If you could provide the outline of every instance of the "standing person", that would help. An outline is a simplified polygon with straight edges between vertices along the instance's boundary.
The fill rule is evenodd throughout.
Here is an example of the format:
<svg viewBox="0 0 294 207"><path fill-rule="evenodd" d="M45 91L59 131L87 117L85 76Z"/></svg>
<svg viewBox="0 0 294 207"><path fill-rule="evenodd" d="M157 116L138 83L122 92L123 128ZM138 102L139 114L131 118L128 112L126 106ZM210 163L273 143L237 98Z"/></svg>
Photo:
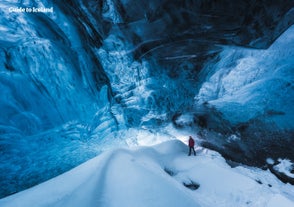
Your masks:
<svg viewBox="0 0 294 207"><path fill-rule="evenodd" d="M189 152L188 156L192 155L191 154L191 150L193 150L194 154L195 157L196 155L196 153L194 147L195 143L194 139L190 136L189 137Z"/></svg>

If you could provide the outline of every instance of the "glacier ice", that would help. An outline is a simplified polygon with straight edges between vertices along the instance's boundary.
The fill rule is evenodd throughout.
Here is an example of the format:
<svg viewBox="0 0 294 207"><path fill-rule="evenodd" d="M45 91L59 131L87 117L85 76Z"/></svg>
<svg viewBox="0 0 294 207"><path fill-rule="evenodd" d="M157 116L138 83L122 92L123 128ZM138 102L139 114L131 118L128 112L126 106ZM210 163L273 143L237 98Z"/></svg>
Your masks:
<svg viewBox="0 0 294 207"><path fill-rule="evenodd" d="M158 138L160 133L166 134L164 140L168 137L175 137L175 132L169 128L172 122L177 130L203 131L205 141L212 142L216 141L220 148L240 147L249 163L255 160L251 150L262 148L266 143L271 151L267 153L277 157L286 155L292 157L287 144L293 142L293 108L293 25L293 2L286 0L284 4L264 5L260 2L252 4L236 1L224 2L200 1L190 2L146 0L138 2L133 0L115 1L88 1L74 0L69 2L55 1L5 1L0 1L0 111L0 168L0 196L10 194L40 182L67 170L113 146L129 144L125 141L131 132L137 132L137 137L131 136L134 143L140 144L140 138L152 133ZM24 13L9 12L9 7L33 7L53 7L54 13ZM233 158L237 152L227 151ZM273 143L278 148L270 148Z"/></svg>
<svg viewBox="0 0 294 207"><path fill-rule="evenodd" d="M294 117L292 106L294 96L292 83L294 78L293 74L293 52L292 48L294 45L294 27L290 27L268 50L258 50L238 48L225 48L221 54L221 60L212 69L210 65L208 69L215 71L208 79L201 87L196 97L197 103L207 102L221 111L224 115L226 119L235 124L245 122L255 117L263 115L268 116L278 127L285 129L293 129L293 123L288 121Z"/></svg>

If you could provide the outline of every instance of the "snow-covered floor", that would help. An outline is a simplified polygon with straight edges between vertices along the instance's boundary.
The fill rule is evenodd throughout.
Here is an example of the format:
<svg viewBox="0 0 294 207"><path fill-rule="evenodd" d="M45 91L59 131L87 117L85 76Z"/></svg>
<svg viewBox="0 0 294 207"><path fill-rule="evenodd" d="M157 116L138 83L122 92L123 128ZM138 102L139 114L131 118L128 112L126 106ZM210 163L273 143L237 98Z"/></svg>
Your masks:
<svg viewBox="0 0 294 207"><path fill-rule="evenodd" d="M294 207L294 189L292 185L282 183L268 171L263 171L256 168L239 167L231 168L219 154L213 151L197 148L197 156L187 156L187 146L177 139L149 147L138 147L134 149L118 149L109 151L53 179L32 188L0 200L1 207L86 207L186 207L195 207L199 206L208 207L240 207L244 206L265 207ZM183 185L195 184L190 189Z"/></svg>

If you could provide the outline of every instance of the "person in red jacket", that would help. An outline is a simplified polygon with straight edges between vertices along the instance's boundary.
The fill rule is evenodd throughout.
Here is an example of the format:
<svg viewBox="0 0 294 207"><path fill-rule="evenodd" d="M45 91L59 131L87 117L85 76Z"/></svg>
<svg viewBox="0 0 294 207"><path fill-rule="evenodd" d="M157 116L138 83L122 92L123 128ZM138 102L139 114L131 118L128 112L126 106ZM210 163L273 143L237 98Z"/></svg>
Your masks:
<svg viewBox="0 0 294 207"><path fill-rule="evenodd" d="M192 149L194 153L194 156L196 156L196 153L194 147L195 143L194 139L190 136L189 137L189 152L188 156L192 155L191 154Z"/></svg>

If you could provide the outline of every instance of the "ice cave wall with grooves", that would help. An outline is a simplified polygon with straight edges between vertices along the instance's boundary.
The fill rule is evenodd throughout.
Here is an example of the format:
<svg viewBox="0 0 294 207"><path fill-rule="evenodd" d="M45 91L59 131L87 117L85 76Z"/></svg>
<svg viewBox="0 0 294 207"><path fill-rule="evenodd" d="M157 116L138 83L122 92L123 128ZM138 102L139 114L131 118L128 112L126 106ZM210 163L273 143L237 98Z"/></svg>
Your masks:
<svg viewBox="0 0 294 207"><path fill-rule="evenodd" d="M118 132L130 128L143 128L156 132L171 122L180 130L184 128L178 121L182 115L192 115L191 125L197 132L201 127L206 132L212 132L203 142L204 146L216 149L232 159L250 164L260 164L269 156L294 158L290 145L293 141L293 92L293 41L294 2L290 0L282 1L217 1L211 0L179 1L137 0L57 1L1 1L0 6L1 13L0 22L0 101L0 142L1 164L0 195L5 196L40 182L58 174L96 155L108 145L117 144ZM53 7L54 13L21 13L9 12L9 7L34 7ZM232 136L238 138L232 140L227 138Z"/></svg>

